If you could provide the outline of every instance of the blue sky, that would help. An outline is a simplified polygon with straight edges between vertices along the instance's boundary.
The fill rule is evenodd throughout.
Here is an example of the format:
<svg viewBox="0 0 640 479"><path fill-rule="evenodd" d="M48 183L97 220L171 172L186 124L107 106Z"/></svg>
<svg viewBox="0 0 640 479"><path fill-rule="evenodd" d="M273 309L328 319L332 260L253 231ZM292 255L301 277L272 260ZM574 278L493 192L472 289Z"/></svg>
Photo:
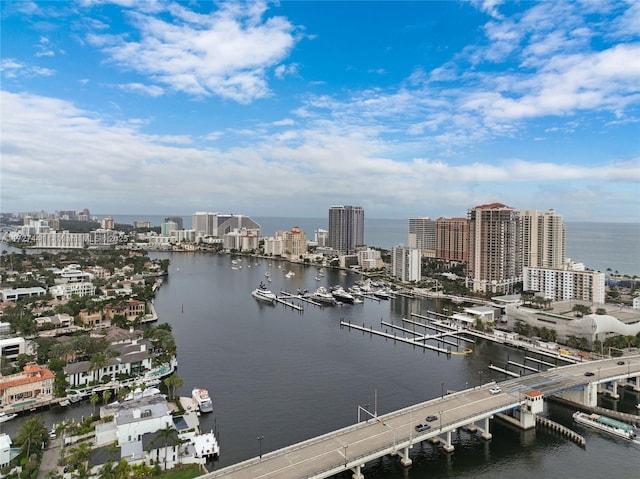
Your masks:
<svg viewBox="0 0 640 479"><path fill-rule="evenodd" d="M77 2L1 1L1 211L89 209L96 214L190 214L196 211L218 211L258 216L325 217L331 205L361 205L372 218L447 217L464 216L469 207L497 201L519 209L554 209L569 221L640 221L640 1L504 2L499 0L398 2L227 2L115 1L85 0Z"/></svg>

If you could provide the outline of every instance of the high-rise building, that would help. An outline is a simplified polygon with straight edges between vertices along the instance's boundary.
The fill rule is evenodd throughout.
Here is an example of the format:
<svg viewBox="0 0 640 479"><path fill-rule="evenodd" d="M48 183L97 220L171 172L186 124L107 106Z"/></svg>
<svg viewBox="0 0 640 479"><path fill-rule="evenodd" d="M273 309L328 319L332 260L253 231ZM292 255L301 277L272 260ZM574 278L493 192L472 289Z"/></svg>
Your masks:
<svg viewBox="0 0 640 479"><path fill-rule="evenodd" d="M522 267L546 268L561 269L565 263L566 249L566 235L565 226L562 216L557 214L552 209L543 213L536 210L523 210L519 211L521 225Z"/></svg>
<svg viewBox="0 0 640 479"><path fill-rule="evenodd" d="M474 292L510 293L514 284L520 281L522 272L521 259L519 213L516 209L498 203L477 206L469 210L467 215L469 222L468 275L468 285Z"/></svg>
<svg viewBox="0 0 640 479"><path fill-rule="evenodd" d="M359 206L333 206L329 208L328 229L329 233L328 240L328 246L338 251L344 255L354 254L358 246L364 246L364 209Z"/></svg>
<svg viewBox="0 0 640 479"><path fill-rule="evenodd" d="M180 216L169 216L164 219L165 223L172 222L176 224L176 230L180 230L184 229L183 218Z"/></svg>
<svg viewBox="0 0 640 479"><path fill-rule="evenodd" d="M441 259L448 261L461 262L466 262L468 258L468 247L469 225L467 218L445 218L441 217L436 220L436 250L435 257Z"/></svg>
<svg viewBox="0 0 640 479"><path fill-rule="evenodd" d="M436 222L428 217L409 218L408 243L410 247L419 249L423 257L434 257L436 248Z"/></svg>
<svg viewBox="0 0 640 479"><path fill-rule="evenodd" d="M285 235L284 249L285 253L289 255L290 258L297 259L298 257L307 253L307 243L306 234L302 231L297 227L297 226L286 232Z"/></svg>
<svg viewBox="0 0 640 479"><path fill-rule="evenodd" d="M421 277L421 251L416 248L401 246L392 247L391 256L392 254L392 275L401 281L405 282L420 281Z"/></svg>

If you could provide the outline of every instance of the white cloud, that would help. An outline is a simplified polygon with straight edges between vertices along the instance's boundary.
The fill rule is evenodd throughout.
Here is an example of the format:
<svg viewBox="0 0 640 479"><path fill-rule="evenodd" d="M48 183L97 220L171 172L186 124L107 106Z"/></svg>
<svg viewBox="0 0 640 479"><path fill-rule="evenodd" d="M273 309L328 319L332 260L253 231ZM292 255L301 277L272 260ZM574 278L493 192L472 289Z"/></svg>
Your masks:
<svg viewBox="0 0 640 479"><path fill-rule="evenodd" d="M127 84L116 85L117 87L125 91L135 92L143 94L148 96L155 97L163 96L164 92L162 88L155 85L146 85L139 83L131 83Z"/></svg>
<svg viewBox="0 0 640 479"><path fill-rule="evenodd" d="M55 70L38 66L26 65L12 58L5 58L0 63L0 69L6 78L31 78L41 76L51 76L55 75Z"/></svg>
<svg viewBox="0 0 640 479"><path fill-rule="evenodd" d="M186 9L179 4L170 4L169 11L173 17L171 21L139 11L130 11L130 17L139 34L139 41L133 41L128 36L94 33L88 36L90 43L102 49L114 63L146 75L176 90L192 95L215 95L242 103L247 103L270 94L266 79L268 70L273 68L276 75L293 74L297 67L293 65L285 66L279 64L289 53L297 41L294 35L295 27L284 18L280 17L263 18L266 8L264 2L251 2L247 4L221 3L218 10L209 15L202 15Z"/></svg>

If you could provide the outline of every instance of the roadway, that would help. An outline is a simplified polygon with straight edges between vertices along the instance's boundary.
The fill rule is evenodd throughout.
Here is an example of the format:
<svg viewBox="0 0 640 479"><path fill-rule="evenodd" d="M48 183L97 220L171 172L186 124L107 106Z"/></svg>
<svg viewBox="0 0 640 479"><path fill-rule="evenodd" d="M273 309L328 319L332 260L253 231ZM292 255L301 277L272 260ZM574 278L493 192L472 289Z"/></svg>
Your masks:
<svg viewBox="0 0 640 479"><path fill-rule="evenodd" d="M520 404L523 399L522 393L532 390L542 391L544 396L594 383L640 375L640 355L622 358L625 364L617 364L620 359L593 361L558 367L542 372L500 382L502 393L492 394L488 391L495 383L458 392L405 408L278 450L263 455L204 475L204 479L224 478L229 479L317 479L326 478L379 457L402 450L418 442L443 434L447 431L467 425L497 413L506 411ZM430 423L432 428L420 434L415 431L416 424L423 422L428 415L436 415L438 419ZM593 376L584 376L587 371L593 372Z"/></svg>

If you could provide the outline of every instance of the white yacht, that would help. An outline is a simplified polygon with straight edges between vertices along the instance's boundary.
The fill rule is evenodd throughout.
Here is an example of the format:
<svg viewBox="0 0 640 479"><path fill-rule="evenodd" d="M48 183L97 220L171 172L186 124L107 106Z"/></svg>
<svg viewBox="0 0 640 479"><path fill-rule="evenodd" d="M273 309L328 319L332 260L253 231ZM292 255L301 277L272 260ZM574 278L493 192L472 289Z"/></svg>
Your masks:
<svg viewBox="0 0 640 479"><path fill-rule="evenodd" d="M336 301L334 297L326 288L321 286L311 295L311 298L321 303L326 304L335 304Z"/></svg>
<svg viewBox="0 0 640 479"><path fill-rule="evenodd" d="M3 411L4 412L0 412L0 423L2 423L10 420L16 417L18 415L16 414L7 414L7 413Z"/></svg>
<svg viewBox="0 0 640 479"><path fill-rule="evenodd" d="M253 291L252 294L253 297L262 302L273 304L277 298L275 294L266 288L261 282L260 286Z"/></svg>
<svg viewBox="0 0 640 479"><path fill-rule="evenodd" d="M204 413L213 411L212 401L207 390L203 388L194 388L192 391L192 396L200 412Z"/></svg>

